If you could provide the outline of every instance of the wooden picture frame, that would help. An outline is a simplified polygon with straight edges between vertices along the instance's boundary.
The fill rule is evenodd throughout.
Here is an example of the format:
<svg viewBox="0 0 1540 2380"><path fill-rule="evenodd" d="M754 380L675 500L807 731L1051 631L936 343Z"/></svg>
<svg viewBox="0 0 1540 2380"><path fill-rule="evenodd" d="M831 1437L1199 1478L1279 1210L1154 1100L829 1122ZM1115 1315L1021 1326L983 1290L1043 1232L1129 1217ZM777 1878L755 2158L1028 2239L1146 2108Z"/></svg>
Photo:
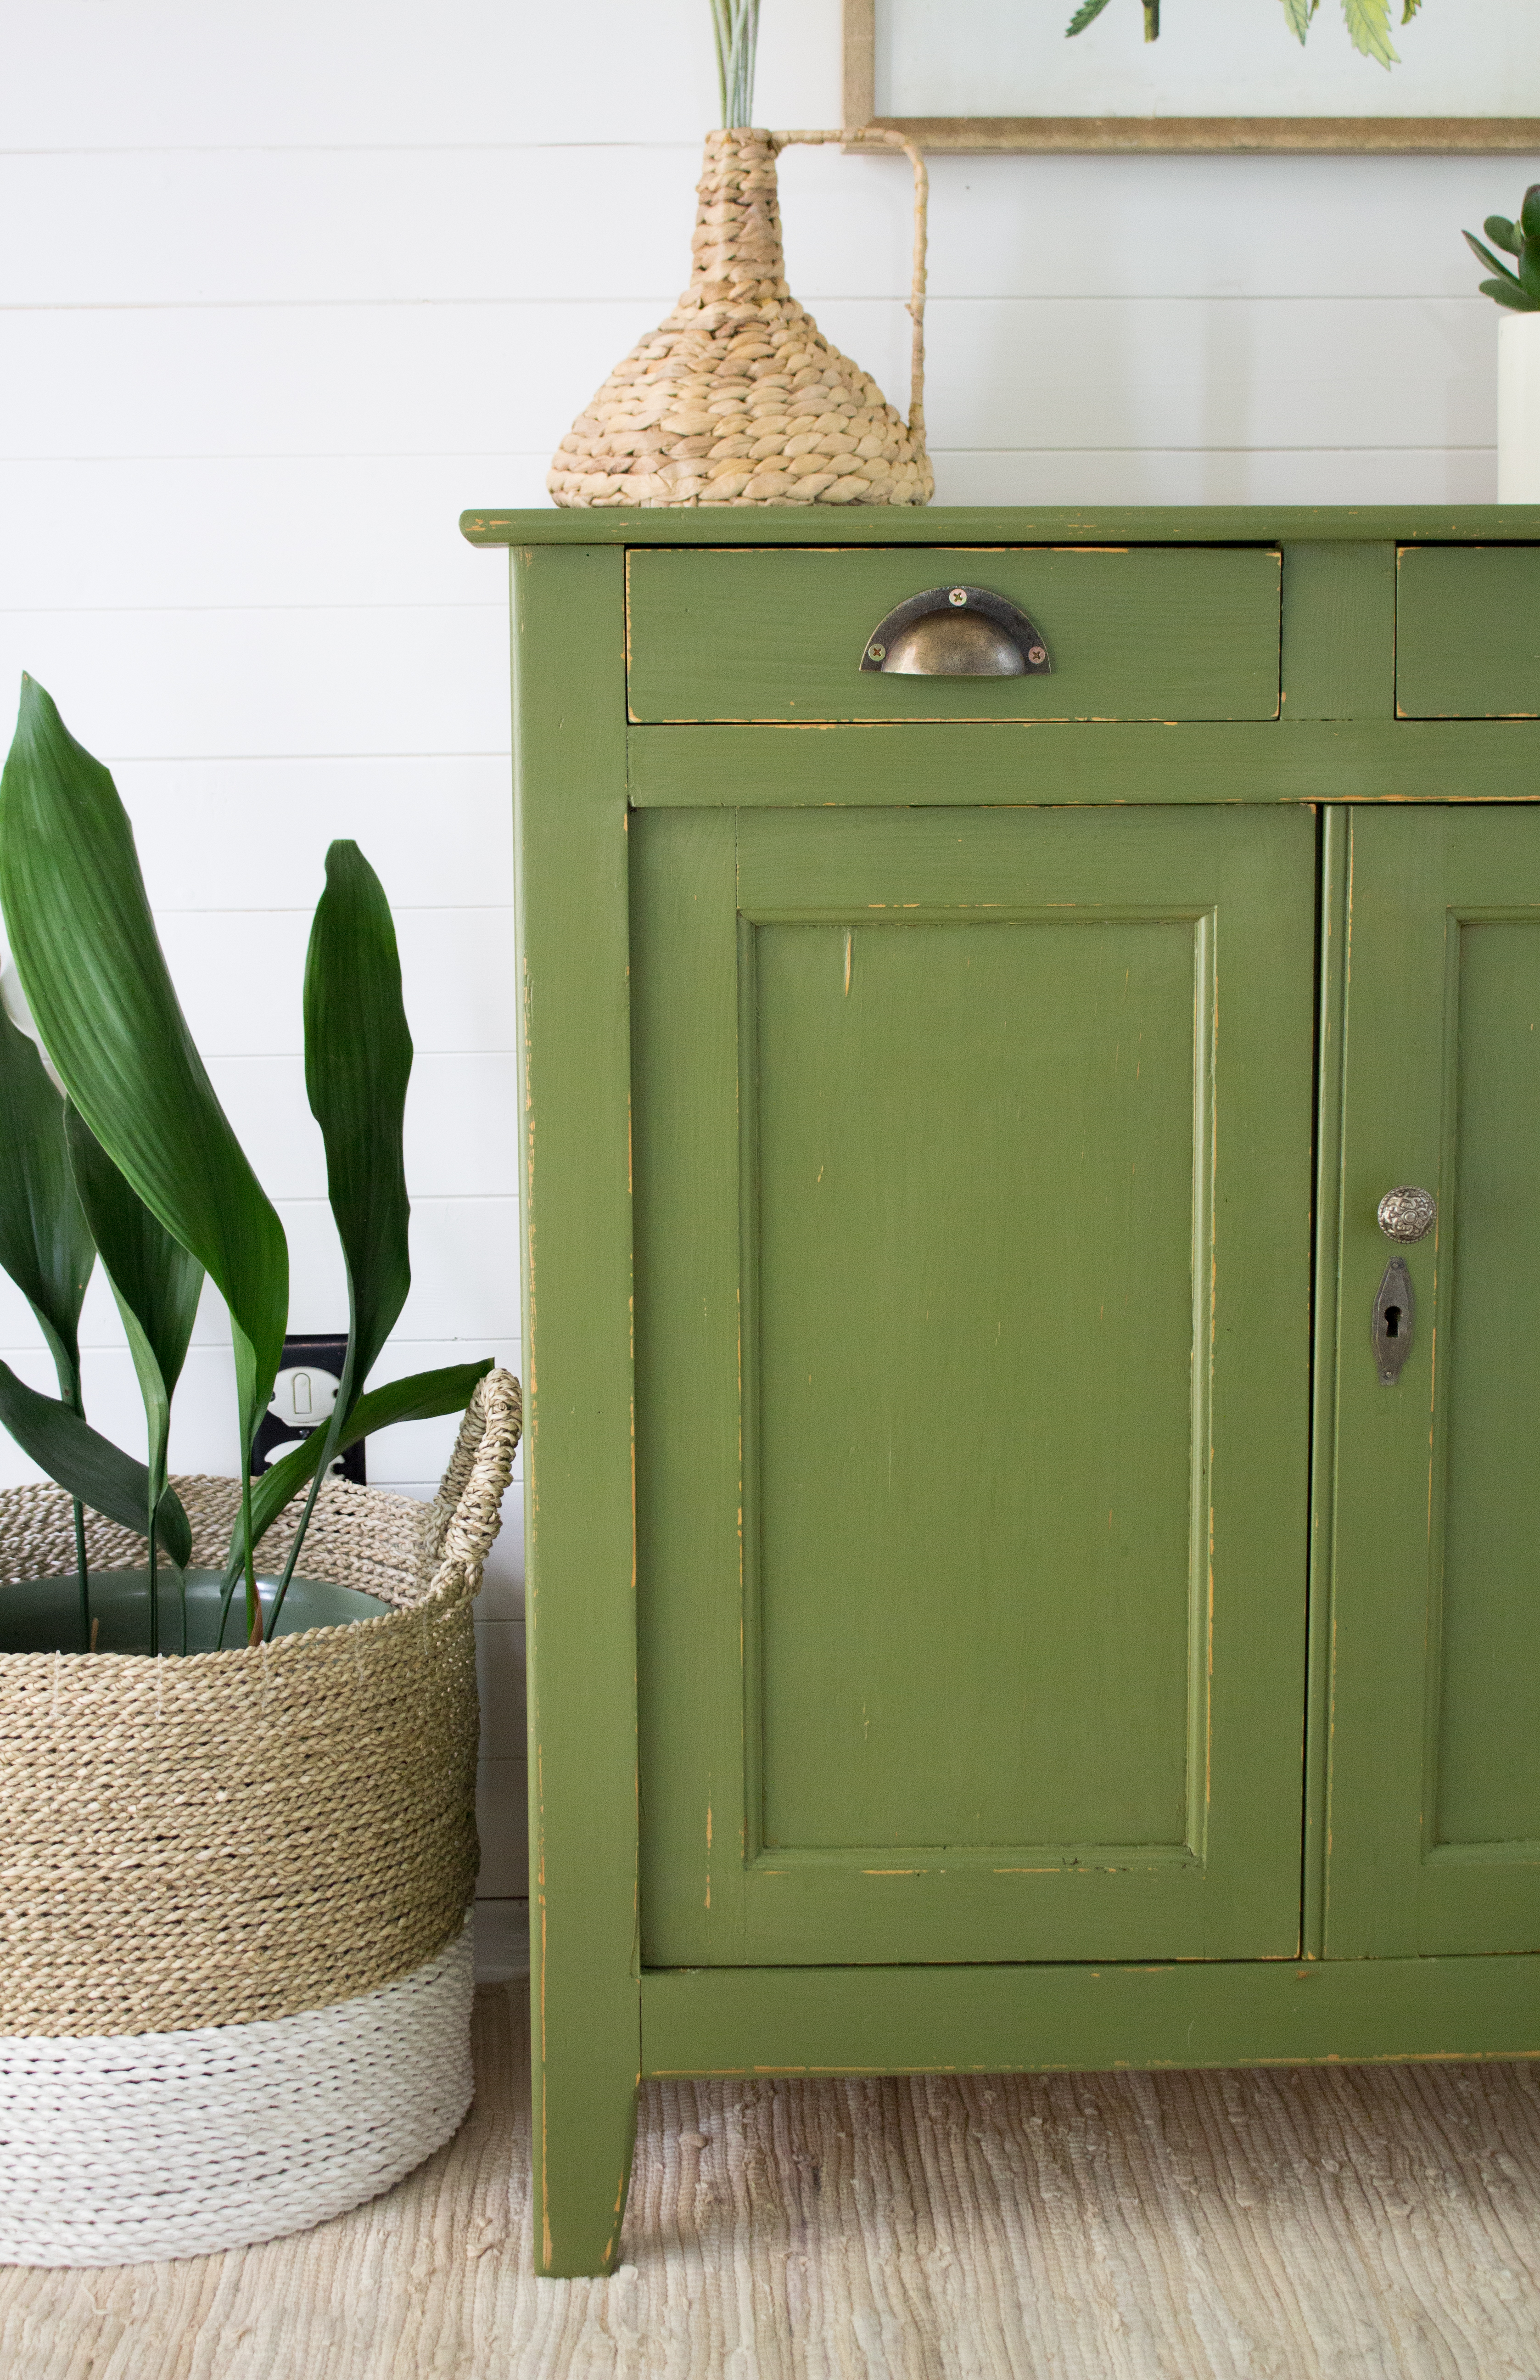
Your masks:
<svg viewBox="0 0 1540 2380"><path fill-rule="evenodd" d="M927 151L1071 152L1239 152L1513 153L1540 152L1540 117L1246 116L880 116L876 114L876 0L843 0L843 124L849 138L868 128L897 131Z"/></svg>

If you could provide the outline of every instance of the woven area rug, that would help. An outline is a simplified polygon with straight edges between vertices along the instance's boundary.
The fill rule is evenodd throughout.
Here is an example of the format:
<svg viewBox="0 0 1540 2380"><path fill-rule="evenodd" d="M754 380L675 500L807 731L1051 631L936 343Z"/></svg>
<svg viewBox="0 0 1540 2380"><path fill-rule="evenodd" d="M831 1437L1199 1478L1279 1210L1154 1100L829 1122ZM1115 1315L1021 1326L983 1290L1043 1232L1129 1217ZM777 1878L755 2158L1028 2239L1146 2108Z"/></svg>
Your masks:
<svg viewBox="0 0 1540 2380"><path fill-rule="evenodd" d="M1540 2372L1540 2068L1516 2065L1109 2077L651 2086L648 2093L622 2272L611 2282L535 2283L527 2250L528 2097L523 1986L479 1995L477 2107L457 2139L384 2200L295 2239L224 2256L91 2272L0 2270L0 2375L8 2380L1534 2380Z"/></svg>

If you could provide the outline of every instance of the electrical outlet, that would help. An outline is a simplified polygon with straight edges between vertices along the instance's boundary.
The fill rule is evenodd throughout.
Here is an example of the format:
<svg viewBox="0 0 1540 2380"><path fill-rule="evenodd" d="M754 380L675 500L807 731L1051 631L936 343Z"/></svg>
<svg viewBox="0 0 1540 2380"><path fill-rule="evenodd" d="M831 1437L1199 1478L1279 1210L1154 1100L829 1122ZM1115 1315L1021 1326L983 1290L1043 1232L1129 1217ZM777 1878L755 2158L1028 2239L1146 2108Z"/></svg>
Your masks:
<svg viewBox="0 0 1540 2380"><path fill-rule="evenodd" d="M330 1421L340 1387L347 1343L345 1336L285 1337L282 1366L275 1379L273 1395L256 1433L251 1462L252 1476L259 1476L276 1460ZM365 1441L361 1439L333 1460L330 1475L362 1485L366 1482Z"/></svg>

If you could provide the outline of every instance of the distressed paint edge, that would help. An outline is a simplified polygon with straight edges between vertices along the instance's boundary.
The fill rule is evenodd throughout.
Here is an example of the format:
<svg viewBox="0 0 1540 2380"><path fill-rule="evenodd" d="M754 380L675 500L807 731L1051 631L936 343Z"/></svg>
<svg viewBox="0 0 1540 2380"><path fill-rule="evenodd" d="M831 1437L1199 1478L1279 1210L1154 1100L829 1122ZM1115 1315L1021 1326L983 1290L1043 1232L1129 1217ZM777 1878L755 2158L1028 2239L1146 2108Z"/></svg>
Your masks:
<svg viewBox="0 0 1540 2380"><path fill-rule="evenodd" d="M1043 507L980 506L786 506L471 508L460 513L460 532L472 545L536 547L553 544L667 546L1013 545L1047 543L1186 544L1285 544L1290 541L1389 540L1409 545L1445 542L1535 543L1540 540L1540 504L1473 505Z"/></svg>
<svg viewBox="0 0 1540 2380"><path fill-rule="evenodd" d="M1316 1184L1312 1332L1310 1532L1304 1728L1304 1801L1302 1864L1302 1953L1309 1961L1323 1956L1329 1839L1329 1777L1334 1559L1339 1250L1342 1191L1344 1065L1343 1057L1347 952L1349 819L1340 806L1327 806L1321 820Z"/></svg>

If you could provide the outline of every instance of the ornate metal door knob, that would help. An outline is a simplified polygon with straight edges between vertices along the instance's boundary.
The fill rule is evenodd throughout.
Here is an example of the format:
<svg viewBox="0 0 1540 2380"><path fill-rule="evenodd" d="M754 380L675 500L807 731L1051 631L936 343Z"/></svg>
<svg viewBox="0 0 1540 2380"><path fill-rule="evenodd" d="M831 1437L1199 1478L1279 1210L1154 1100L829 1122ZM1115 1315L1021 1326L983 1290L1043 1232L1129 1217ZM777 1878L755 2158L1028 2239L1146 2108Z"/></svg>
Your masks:
<svg viewBox="0 0 1540 2380"><path fill-rule="evenodd" d="M1429 1193L1419 1187L1402 1184L1388 1192L1378 1203L1377 1217L1379 1228L1388 1238L1400 1243L1412 1243L1423 1239L1432 1229L1437 1217L1437 1202Z"/></svg>

